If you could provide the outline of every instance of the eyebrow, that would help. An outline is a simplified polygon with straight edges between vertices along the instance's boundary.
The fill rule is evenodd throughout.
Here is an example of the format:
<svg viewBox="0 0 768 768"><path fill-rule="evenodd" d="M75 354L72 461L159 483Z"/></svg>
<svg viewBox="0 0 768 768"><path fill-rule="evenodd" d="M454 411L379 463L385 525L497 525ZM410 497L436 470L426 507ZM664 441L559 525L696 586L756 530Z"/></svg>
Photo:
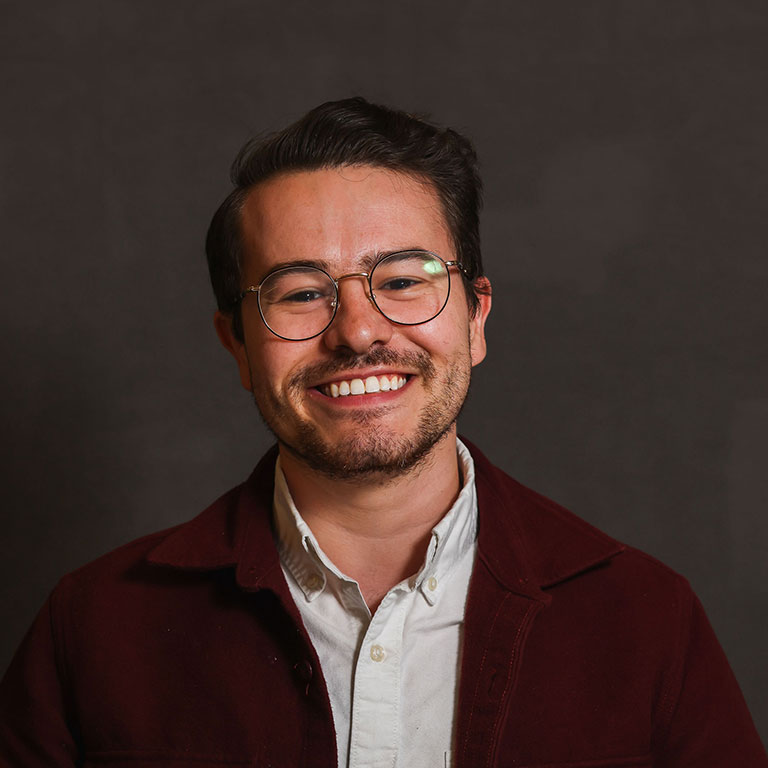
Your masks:
<svg viewBox="0 0 768 768"><path fill-rule="evenodd" d="M389 250L372 252L362 256L358 259L357 266L363 271L370 271L375 264L382 259L392 254L409 251L420 252L430 252L426 249L418 246L412 246L410 247L402 247ZM321 269L332 275L330 262L324 259L298 259L275 263L261 278L261 282L268 275L280 269L295 267L312 267Z"/></svg>

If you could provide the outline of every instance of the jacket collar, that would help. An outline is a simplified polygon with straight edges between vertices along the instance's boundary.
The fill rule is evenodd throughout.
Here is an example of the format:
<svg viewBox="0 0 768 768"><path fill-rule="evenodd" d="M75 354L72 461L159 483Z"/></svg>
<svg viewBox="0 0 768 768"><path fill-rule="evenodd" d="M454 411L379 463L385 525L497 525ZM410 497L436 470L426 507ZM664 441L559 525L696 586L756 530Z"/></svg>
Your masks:
<svg viewBox="0 0 768 768"><path fill-rule="evenodd" d="M626 548L621 544L553 502L518 483L488 461L476 447L462 437L474 458L479 511L478 556L501 585L511 591L539 600L547 600L542 591L605 562ZM277 550L273 542L271 519L277 449L273 447L259 463L247 481L221 497L194 519L173 529L146 555L150 563L197 571L236 567L238 584L245 589L274 588L283 581Z"/></svg>
<svg viewBox="0 0 768 768"><path fill-rule="evenodd" d="M538 599L546 599L542 591L604 563L623 551L626 547L555 503L520 484L490 462L473 444L462 437L463 441L471 451L475 464L479 516L478 551L480 558L499 582L511 591Z"/></svg>
<svg viewBox="0 0 768 768"><path fill-rule="evenodd" d="M263 457L246 482L230 491L218 499L194 519L175 528L145 556L150 563L186 570L204 571L232 567L236 568L236 578L241 587L254 590L264 586L274 587L282 580L279 559L272 535L272 503L274 488L274 469L278 448L274 446Z"/></svg>

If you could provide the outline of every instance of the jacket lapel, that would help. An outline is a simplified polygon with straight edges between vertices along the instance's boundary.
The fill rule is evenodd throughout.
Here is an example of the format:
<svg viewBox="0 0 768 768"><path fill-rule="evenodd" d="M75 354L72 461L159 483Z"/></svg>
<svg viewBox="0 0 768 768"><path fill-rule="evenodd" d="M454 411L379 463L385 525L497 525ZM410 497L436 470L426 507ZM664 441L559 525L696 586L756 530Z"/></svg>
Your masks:
<svg viewBox="0 0 768 768"><path fill-rule="evenodd" d="M295 680L286 680L286 685L297 684L303 692L305 706L297 713L293 726L301 744L301 758L297 768L334 764L336 759L336 743L329 697L317 654L311 643L282 571L271 528L275 464L277 449L273 448L259 463L247 481L219 499L195 519L172 530L146 557L151 563L187 570L213 570L230 567L235 568L237 585L246 592L256 593L261 619L267 630L281 637L281 648L290 660ZM272 759L271 764L281 764L279 754Z"/></svg>
<svg viewBox="0 0 768 768"><path fill-rule="evenodd" d="M470 586L466 611L455 744L456 753L453 764L459 768L483 768L497 764L496 746L513 696L528 634L536 615L551 604L553 597L547 588L600 564L623 550L623 546L557 505L522 486L495 467L470 443L462 438L469 447L475 462L479 517L478 552Z"/></svg>
<svg viewBox="0 0 768 768"><path fill-rule="evenodd" d="M496 746L515 687L528 633L537 614L548 607L553 599L548 588L606 561L623 550L623 546L554 503L526 488L489 463L479 450L462 437L472 453L475 464L479 514L478 551L467 601L459 692L454 765L460 768L483 768L497 763ZM309 717L305 726L305 763L312 764L313 754L330 754L332 738L330 707L318 661L282 573L271 530L271 514L276 448L264 457L245 484L224 495L195 519L172 530L148 555L149 562L182 569L205 570L234 567L238 584L246 591L270 590L276 594L299 633L295 634L297 666L305 676L317 674L319 685L307 685L317 717Z"/></svg>

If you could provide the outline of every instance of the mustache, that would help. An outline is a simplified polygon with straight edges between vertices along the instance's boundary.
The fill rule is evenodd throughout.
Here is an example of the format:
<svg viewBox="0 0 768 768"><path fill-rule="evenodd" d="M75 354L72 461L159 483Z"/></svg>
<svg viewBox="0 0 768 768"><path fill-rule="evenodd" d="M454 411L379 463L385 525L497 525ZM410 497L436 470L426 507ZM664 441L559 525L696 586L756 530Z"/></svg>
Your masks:
<svg viewBox="0 0 768 768"><path fill-rule="evenodd" d="M288 383L289 390L304 390L313 383L350 369L383 366L415 370L427 381L435 377L435 368L427 352L414 352L408 351L400 352L384 347L372 349L363 354L338 354L331 360L307 366L292 376Z"/></svg>

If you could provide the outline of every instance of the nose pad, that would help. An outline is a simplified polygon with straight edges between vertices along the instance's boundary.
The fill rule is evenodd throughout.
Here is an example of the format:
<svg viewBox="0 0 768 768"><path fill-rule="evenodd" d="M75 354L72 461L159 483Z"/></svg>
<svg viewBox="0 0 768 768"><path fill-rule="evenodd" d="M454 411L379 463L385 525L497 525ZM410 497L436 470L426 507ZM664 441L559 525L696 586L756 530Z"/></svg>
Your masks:
<svg viewBox="0 0 768 768"><path fill-rule="evenodd" d="M371 288L369 280L369 275L365 272L359 273L351 273L340 276L336 280L337 289L335 298L331 301L331 307L335 310L342 306L340 298L341 288L341 281L351 278L363 278L363 289L366 297L376 311L379 312L378 306L375 300L375 296Z"/></svg>
<svg viewBox="0 0 768 768"><path fill-rule="evenodd" d="M381 312L375 299L375 296L366 285L363 289L365 297L368 301L371 307L377 314L381 315ZM331 306L334 311L343 310L345 306L341 299L341 291L339 290L335 298L331 302ZM348 302L349 304L356 299L350 299Z"/></svg>
<svg viewBox="0 0 768 768"><path fill-rule="evenodd" d="M375 296L370 292L366 291L366 297L378 312L378 306L375 300ZM335 311L340 306L340 302L337 298L333 298L330 303L331 308Z"/></svg>
<svg viewBox="0 0 768 768"><path fill-rule="evenodd" d="M366 278L364 284L360 286L367 301L364 303L354 284L360 281L352 281L352 285L345 287L346 301L341 296L341 284L338 287L336 296L332 303L335 318L324 334L325 343L331 348L346 347L360 354L376 342L386 343L392 335L391 324L380 311L376 304L367 280L367 273L342 276L339 280L350 277Z"/></svg>

